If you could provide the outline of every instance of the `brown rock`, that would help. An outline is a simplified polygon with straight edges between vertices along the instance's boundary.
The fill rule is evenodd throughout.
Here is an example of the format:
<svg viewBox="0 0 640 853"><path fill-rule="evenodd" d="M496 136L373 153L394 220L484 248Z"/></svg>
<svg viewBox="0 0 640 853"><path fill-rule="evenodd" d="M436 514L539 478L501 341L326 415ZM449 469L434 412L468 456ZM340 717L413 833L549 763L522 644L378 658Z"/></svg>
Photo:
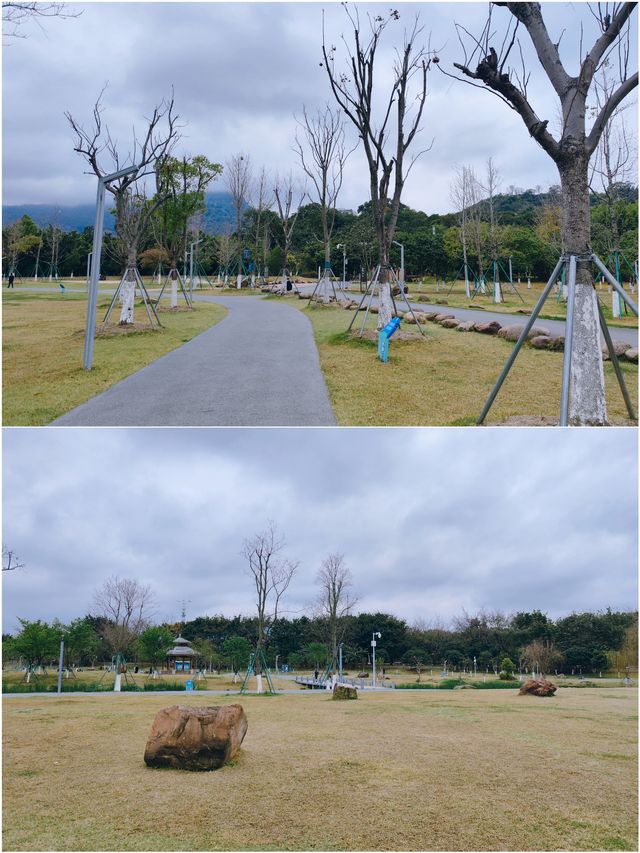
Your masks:
<svg viewBox="0 0 640 853"><path fill-rule="evenodd" d="M624 358L629 361L638 364L638 348L632 348L625 351Z"/></svg>
<svg viewBox="0 0 640 853"><path fill-rule="evenodd" d="M625 355L626 351L632 348L631 343L618 341L619 342L613 342L613 345L616 356L620 357ZM605 344L602 349L603 357L604 360L610 360L610 354L607 345Z"/></svg>
<svg viewBox="0 0 640 853"><path fill-rule="evenodd" d="M457 328L460 322L454 318L449 318L442 321L440 325L446 328Z"/></svg>
<svg viewBox="0 0 640 853"><path fill-rule="evenodd" d="M470 332L474 330L474 321L465 321L458 324L457 329L459 331L466 332Z"/></svg>
<svg viewBox="0 0 640 853"><path fill-rule="evenodd" d="M551 349L552 338L549 336L534 336L530 341L531 345L535 348L540 349Z"/></svg>
<svg viewBox="0 0 640 853"><path fill-rule="evenodd" d="M514 325L504 326L498 331L498 336L510 341L514 342L518 340L524 328L524 324L512 324ZM547 329L534 325L526 337L530 340L535 337L542 336L551 337L551 332Z"/></svg>
<svg viewBox="0 0 640 853"><path fill-rule="evenodd" d="M428 312L426 315L427 320L430 321L435 322L438 315L438 312Z"/></svg>
<svg viewBox="0 0 640 853"><path fill-rule="evenodd" d="M475 323L474 326L475 331L484 334L495 335L499 332L501 328L501 324L496 321L494 321L487 323Z"/></svg>
<svg viewBox="0 0 640 853"><path fill-rule="evenodd" d="M358 697L357 689L353 687L345 685L335 684L333 691L333 700L348 700L357 699Z"/></svg>
<svg viewBox="0 0 640 853"><path fill-rule="evenodd" d="M404 322L411 324L416 324L416 320L414 316L410 312L406 312L404 316Z"/></svg>
<svg viewBox="0 0 640 853"><path fill-rule="evenodd" d="M530 679L521 686L519 691L519 695L531 694L538 696L552 696L555 692L557 688L553 683L544 679Z"/></svg>
<svg viewBox="0 0 640 853"><path fill-rule="evenodd" d="M227 706L195 707L176 705L160 710L154 719L144 754L145 763L151 767L167 767L192 771L212 770L220 767L236 755L247 730L247 719L242 706L235 704Z"/></svg>
<svg viewBox="0 0 640 853"><path fill-rule="evenodd" d="M455 319L453 314L438 313L435 317L435 322L440 323L444 320L449 319Z"/></svg>

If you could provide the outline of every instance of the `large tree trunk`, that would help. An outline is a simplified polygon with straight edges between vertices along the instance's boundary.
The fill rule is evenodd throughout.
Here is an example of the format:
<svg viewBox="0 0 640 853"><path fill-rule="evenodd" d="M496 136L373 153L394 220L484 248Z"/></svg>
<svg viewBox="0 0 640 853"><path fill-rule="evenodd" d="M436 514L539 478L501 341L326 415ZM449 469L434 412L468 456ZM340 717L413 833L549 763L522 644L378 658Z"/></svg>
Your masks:
<svg viewBox="0 0 640 853"><path fill-rule="evenodd" d="M571 370L571 389L569 415L570 423L576 425L602 425L607 423L607 414L604 384L604 375L601 352L599 317L596 292L593 284L590 261L590 214L588 176L588 157L574 156L567 158L570 162L559 165L562 193L561 233L564 253L584 258L577 263L575 305Z"/></svg>
<svg viewBox="0 0 640 853"><path fill-rule="evenodd" d="M384 240L381 240L380 261L379 286L379 299L378 330L382 329L393 318L393 303L391 295L391 289L389 259L389 252Z"/></svg>
<svg viewBox="0 0 640 853"><path fill-rule="evenodd" d="M120 293L121 303L121 310L119 322L120 325L128 325L134 323L134 306L136 283L135 271L137 260L137 252L135 247L129 247L127 254L127 269Z"/></svg>

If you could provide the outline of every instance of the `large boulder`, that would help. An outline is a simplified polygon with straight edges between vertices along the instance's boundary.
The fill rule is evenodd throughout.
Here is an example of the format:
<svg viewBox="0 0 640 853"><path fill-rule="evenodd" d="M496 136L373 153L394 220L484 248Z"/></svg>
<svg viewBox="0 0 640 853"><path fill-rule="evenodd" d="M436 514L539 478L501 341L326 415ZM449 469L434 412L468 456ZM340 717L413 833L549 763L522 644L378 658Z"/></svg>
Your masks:
<svg viewBox="0 0 640 853"><path fill-rule="evenodd" d="M333 691L333 700L348 700L357 699L358 697L357 689L347 685L335 684Z"/></svg>
<svg viewBox="0 0 640 853"><path fill-rule="evenodd" d="M151 767L167 767L192 771L215 770L233 758L239 750L248 726L247 719L242 706L234 704L226 706L195 707L176 705L163 709L156 714L146 746L144 757L145 763Z"/></svg>
<svg viewBox="0 0 640 853"><path fill-rule="evenodd" d="M438 313L435 317L435 322L439 323L440 324L445 320L451 319L455 319L454 315L452 314L442 313Z"/></svg>
<svg viewBox="0 0 640 853"><path fill-rule="evenodd" d="M454 318L449 318L442 321L440 325L445 328L457 328L460 322Z"/></svg>
<svg viewBox="0 0 640 853"><path fill-rule="evenodd" d="M624 354L625 359L633 363L638 363L638 348L632 348L626 350Z"/></svg>
<svg viewBox="0 0 640 853"><path fill-rule="evenodd" d="M459 331L465 332L469 332L474 331L474 321L465 321L458 324L457 329Z"/></svg>
<svg viewBox="0 0 640 853"><path fill-rule="evenodd" d="M557 688L552 682L544 679L528 679L521 687L519 691L519 695L524 695L529 694L539 696L552 696L555 692Z"/></svg>

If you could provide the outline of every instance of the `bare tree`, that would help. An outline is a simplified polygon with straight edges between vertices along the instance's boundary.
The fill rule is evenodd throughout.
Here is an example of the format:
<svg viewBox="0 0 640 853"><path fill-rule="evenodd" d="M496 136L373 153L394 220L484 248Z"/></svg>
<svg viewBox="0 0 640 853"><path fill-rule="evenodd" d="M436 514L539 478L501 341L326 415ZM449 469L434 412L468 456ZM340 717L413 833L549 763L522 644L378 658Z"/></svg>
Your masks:
<svg viewBox="0 0 640 853"><path fill-rule="evenodd" d="M522 660L533 672L540 675L544 675L561 665L563 660L563 656L555 647L552 642L540 640L535 640L522 650Z"/></svg>
<svg viewBox="0 0 640 853"><path fill-rule="evenodd" d="M93 109L93 125L87 130L75 120L68 111L65 115L76 136L75 150L85 158L95 175L99 177L118 171L129 164L139 167L136 172L119 178L107 185L107 190L113 195L115 202L115 230L121 248L123 265L127 275L121 291L122 310L119 323L126 324L133 323L133 306L135 294L137 257L141 242L146 234L152 216L167 198L158 192L153 200L147 200L145 191L135 184L151 174L156 178L180 136L180 127L174 109L173 92L169 100L163 100L153 108L151 116L145 119L144 133L140 138L134 129L131 147L125 154L102 121L103 108L101 102L106 86L100 92Z"/></svg>
<svg viewBox="0 0 640 853"><path fill-rule="evenodd" d="M459 231L463 252L463 258L465 277L465 292L468 299L471 295L468 275L469 261L469 250L475 248L478 265L478 279L483 275L483 240L482 217L480 195L480 186L472 166L463 166L456 169L456 175L450 187L450 197L458 212Z"/></svg>
<svg viewBox="0 0 640 853"><path fill-rule="evenodd" d="M620 237L615 208L619 195L619 186L633 175L635 161L635 154L624 118L624 111L630 106L626 104L616 110L603 131L591 165L591 177L590 186L592 191L604 196L608 214L608 248L610 253L620 253ZM595 114L599 113L612 95L615 83L610 70L610 60L605 60L598 75L594 78L594 87L596 103L594 110Z"/></svg>
<svg viewBox="0 0 640 853"><path fill-rule="evenodd" d="M269 630L277 620L282 596L286 591L298 567L298 563L285 558L281 554L285 546L284 537L279 533L275 524L269 520L266 529L245 540L241 552L247 561L248 566L247 570L253 581L256 595L257 621L257 636L256 651L261 652L266 645ZM255 661L255 673L258 678L258 692L262 692L262 671L259 653Z"/></svg>
<svg viewBox="0 0 640 853"><path fill-rule="evenodd" d="M327 46L323 25L323 57L331 88L336 101L357 129L368 164L373 218L376 235L379 243L380 285L379 329L392 318L393 305L391 297L389 255L396 227L402 193L406 179L414 163L423 151L418 152L406 166L405 157L419 130L427 92L427 73L433 59L429 49L419 46L423 30L416 15L411 31L405 31L402 49L397 52L392 68L392 83L380 110L375 102L378 90L373 84L380 39L388 25L401 17L396 10L391 10L387 17L367 15L369 33L363 35L358 8L350 10L345 3L344 7L353 31L353 47L343 38L347 54L345 72L335 68L336 46ZM382 115L381 123L376 123L376 115ZM416 79L416 95L411 92ZM395 129L392 121L395 105Z"/></svg>
<svg viewBox="0 0 640 853"><path fill-rule="evenodd" d="M282 289L285 293L289 266L289 254L292 241L293 230L296 222L300 207L305 196L305 190L298 186L291 171L286 177L276 176L275 180L274 193L282 234L278 242L282 252L282 261L283 265L282 276Z"/></svg>
<svg viewBox="0 0 640 853"><path fill-rule="evenodd" d="M343 555L338 553L332 553L324 560L317 574L316 579L320 587L320 593L318 599L318 610L321 617L326 619L329 637L329 646L333 662L338 658L338 645L344 630L343 626L344 618L354 606L357 600L351 596L352 576L350 570L345 564Z"/></svg>
<svg viewBox="0 0 640 853"><path fill-rule="evenodd" d="M557 165L562 189L562 230L563 252L578 257L577 269L573 347L577 355L571 362L571 397L569 417L572 424L603 424L607 422L597 300L591 273L589 178L589 160L596 150L605 127L620 104L639 82L637 72L629 75L629 20L636 3L585 4L595 18L598 33L589 49L583 53L583 32L581 36L578 74L572 75L565 69L560 54L561 33L557 39L551 37L544 22L540 4L531 2L491 4L489 16L482 34L475 38L462 25L457 25L465 62L453 64L470 81L478 81L498 96L521 117L530 134ZM548 128L549 119L540 119L531 103L528 92L530 76L517 35L520 25L526 29L541 65L559 100L562 114L559 138L554 137ZM608 97L602 104L589 130L586 125L587 101L597 71L610 57L615 57L617 64L617 78ZM496 38L492 18L492 6L504 6L512 13L498 52L490 43ZM520 68L507 65L515 47Z"/></svg>
<svg viewBox="0 0 640 853"><path fill-rule="evenodd" d="M27 21L54 17L65 18L77 18L82 14L82 10L69 9L67 3L55 2L36 2L36 0L30 0L30 2L2 2L2 11L3 33L5 38L27 38L22 28Z"/></svg>
<svg viewBox="0 0 640 853"><path fill-rule="evenodd" d="M486 163L486 183L483 188L486 194L486 202L489 214L489 242L491 257L494 267L494 302L502 302L502 296L499 281L497 265L500 247L499 233L497 216L495 208L495 196L501 180L492 157L489 157Z"/></svg>
<svg viewBox="0 0 640 853"><path fill-rule="evenodd" d="M266 264L265 235L265 229L268 229L268 224L263 222L265 213L270 209L273 203L273 197L270 185L270 176L263 166L253 182L251 198L254 215L253 219L254 267L251 277L252 285L255 285L256 264L261 256L263 275Z"/></svg>
<svg viewBox="0 0 640 853"><path fill-rule="evenodd" d="M13 571L19 569L24 568L25 564L20 561L15 551L3 545L2 552L2 571Z"/></svg>
<svg viewBox="0 0 640 853"><path fill-rule="evenodd" d="M315 116L311 117L303 106L303 119L297 121L303 135L303 142L296 132L294 149L299 156L303 170L310 179L315 189L315 200L319 204L323 234L324 262L323 284L319 286L320 296L329 303L329 275L331 267L331 237L334 229L337 199L342 185L345 161L355 148L348 151L345 146L345 135L344 126L339 109L334 113L328 105L322 110L318 110Z"/></svg>
<svg viewBox="0 0 640 853"><path fill-rule="evenodd" d="M242 273L243 263L243 241L242 214L250 194L252 179L252 170L249 155L239 154L232 157L225 165L225 173L227 177L227 187L231 195L236 217L236 237L238 245L238 258L237 289L241 288L243 277Z"/></svg>
<svg viewBox="0 0 640 853"><path fill-rule="evenodd" d="M101 587L94 592L93 603L97 610L97 615L102 616L105 621L102 632L105 639L115 653L129 653L136 639L149 624L153 611L155 597L150 586L141 584L137 581L113 576L105 581Z"/></svg>

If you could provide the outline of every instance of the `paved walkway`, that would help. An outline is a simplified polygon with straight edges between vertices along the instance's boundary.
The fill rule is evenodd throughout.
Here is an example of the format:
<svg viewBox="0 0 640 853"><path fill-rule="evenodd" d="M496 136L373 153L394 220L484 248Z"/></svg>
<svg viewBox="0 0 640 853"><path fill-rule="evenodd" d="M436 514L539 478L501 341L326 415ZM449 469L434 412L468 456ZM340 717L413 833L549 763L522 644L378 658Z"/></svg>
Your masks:
<svg viewBox="0 0 640 853"><path fill-rule="evenodd" d="M217 302L229 310L227 317L215 326L53 422L54 425L101 426L263 426L334 425L335 421L321 369L310 322L297 309L285 304L251 297L196 296L198 300Z"/></svg>

